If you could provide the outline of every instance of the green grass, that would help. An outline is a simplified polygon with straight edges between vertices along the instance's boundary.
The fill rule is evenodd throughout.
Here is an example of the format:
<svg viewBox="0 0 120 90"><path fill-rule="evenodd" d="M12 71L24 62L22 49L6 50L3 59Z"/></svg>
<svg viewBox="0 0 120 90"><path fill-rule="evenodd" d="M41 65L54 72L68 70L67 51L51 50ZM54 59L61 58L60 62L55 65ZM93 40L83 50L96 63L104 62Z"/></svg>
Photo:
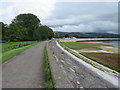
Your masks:
<svg viewBox="0 0 120 90"><path fill-rule="evenodd" d="M45 64L45 68L46 80L45 87L48 88L54 88L54 86L51 72L49 61L47 50L47 47L45 47L44 52L44 56Z"/></svg>
<svg viewBox="0 0 120 90"><path fill-rule="evenodd" d="M4 52L14 49L21 47L23 47L31 44L35 42L33 41L23 41L21 42L10 42L2 43L2 52Z"/></svg>
<svg viewBox="0 0 120 90"><path fill-rule="evenodd" d="M102 45L97 43L92 43L78 42L60 42L60 44L63 44L68 47L75 50L85 49L88 48L100 49L102 48L98 48Z"/></svg>
<svg viewBox="0 0 120 90"><path fill-rule="evenodd" d="M0 56L0 63L4 63L5 62L16 55L22 52L28 48L33 46L34 45L38 44L38 42L33 42L32 44L24 46L14 49L11 50L11 49L8 51L1 53L0 54L1 58Z"/></svg>

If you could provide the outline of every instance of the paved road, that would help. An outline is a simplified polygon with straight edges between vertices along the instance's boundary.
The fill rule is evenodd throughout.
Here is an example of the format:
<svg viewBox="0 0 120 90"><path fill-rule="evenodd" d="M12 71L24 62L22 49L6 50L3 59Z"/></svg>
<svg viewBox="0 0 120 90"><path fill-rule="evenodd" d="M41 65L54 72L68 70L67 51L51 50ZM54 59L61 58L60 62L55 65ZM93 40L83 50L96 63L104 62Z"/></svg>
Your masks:
<svg viewBox="0 0 120 90"><path fill-rule="evenodd" d="M32 47L20 54L11 59L2 65L2 70L3 68L2 75L2 87L5 88L40 88L44 87L45 78L44 73L44 66L43 55L44 57L43 53L44 47L46 43L47 42L42 42L44 43L41 43Z"/></svg>

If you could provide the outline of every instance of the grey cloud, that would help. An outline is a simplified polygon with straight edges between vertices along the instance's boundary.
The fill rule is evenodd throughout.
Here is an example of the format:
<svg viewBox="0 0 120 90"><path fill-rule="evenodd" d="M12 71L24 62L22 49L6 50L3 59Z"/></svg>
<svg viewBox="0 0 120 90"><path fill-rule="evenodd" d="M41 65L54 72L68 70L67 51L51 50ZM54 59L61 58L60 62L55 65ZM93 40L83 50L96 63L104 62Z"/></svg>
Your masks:
<svg viewBox="0 0 120 90"><path fill-rule="evenodd" d="M55 31L76 32L110 32L117 33L118 27L117 23L118 19L118 13L117 9L118 9L117 5L118 5L117 3L109 2L105 3L107 2L98 3L98 2L80 3L82 2L75 3L77 2L66 2L62 3L58 3L57 2L56 7L51 16L43 20L42 23L53 28Z"/></svg>
<svg viewBox="0 0 120 90"><path fill-rule="evenodd" d="M58 26L67 25L74 25L82 23L86 23L98 20L100 19L93 15L79 15L81 16L76 16L68 18L63 19L59 19L47 20L43 21L42 23L46 25L54 27Z"/></svg>
<svg viewBox="0 0 120 90"><path fill-rule="evenodd" d="M117 30L118 25L117 27L118 24L113 22L108 21L102 22L104 21L97 21L90 23L86 24L72 25L65 25L58 27L56 27L52 28L56 31L60 31L71 32L99 32L114 33L118 33L118 28Z"/></svg>

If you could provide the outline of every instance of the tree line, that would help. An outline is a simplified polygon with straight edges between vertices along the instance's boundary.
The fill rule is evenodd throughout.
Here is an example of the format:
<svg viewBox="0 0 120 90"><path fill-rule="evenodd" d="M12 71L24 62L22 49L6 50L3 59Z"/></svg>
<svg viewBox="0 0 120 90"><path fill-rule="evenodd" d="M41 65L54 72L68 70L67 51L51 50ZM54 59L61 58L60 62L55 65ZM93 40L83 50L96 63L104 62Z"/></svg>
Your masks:
<svg viewBox="0 0 120 90"><path fill-rule="evenodd" d="M105 33L91 32L90 33L88 32L89 33L85 32L87 33L82 32L55 32L55 37L58 38L69 38L73 37L78 38L120 38L120 34L109 33Z"/></svg>
<svg viewBox="0 0 120 90"><path fill-rule="evenodd" d="M20 14L13 19L11 23L12 24L7 25L7 24L2 23L2 40L5 41L37 41L35 40L39 41L53 38L54 37L54 33L52 29L45 25L42 25L40 22L40 21L37 16L29 13L30 14Z"/></svg>

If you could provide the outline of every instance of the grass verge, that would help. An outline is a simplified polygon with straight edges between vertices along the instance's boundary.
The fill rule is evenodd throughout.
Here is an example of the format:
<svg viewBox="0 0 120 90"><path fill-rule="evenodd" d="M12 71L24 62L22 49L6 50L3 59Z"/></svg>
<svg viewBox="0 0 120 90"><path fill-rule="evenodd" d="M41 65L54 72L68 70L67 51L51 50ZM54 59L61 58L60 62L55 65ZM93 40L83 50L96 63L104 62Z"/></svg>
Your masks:
<svg viewBox="0 0 120 90"><path fill-rule="evenodd" d="M41 42L34 42L34 43L26 46L15 49L10 50L6 52L2 53L1 54L0 60L2 60L0 63L4 63L5 62L16 55L22 52L30 47L31 47Z"/></svg>
<svg viewBox="0 0 120 90"><path fill-rule="evenodd" d="M54 86L51 72L49 61L47 49L46 45L44 51L44 57L45 65L45 69L46 79L45 88L54 88Z"/></svg>
<svg viewBox="0 0 120 90"><path fill-rule="evenodd" d="M22 47L27 46L37 41L21 41L19 42L9 42L1 43L2 45L2 52L4 52L15 49Z"/></svg>

